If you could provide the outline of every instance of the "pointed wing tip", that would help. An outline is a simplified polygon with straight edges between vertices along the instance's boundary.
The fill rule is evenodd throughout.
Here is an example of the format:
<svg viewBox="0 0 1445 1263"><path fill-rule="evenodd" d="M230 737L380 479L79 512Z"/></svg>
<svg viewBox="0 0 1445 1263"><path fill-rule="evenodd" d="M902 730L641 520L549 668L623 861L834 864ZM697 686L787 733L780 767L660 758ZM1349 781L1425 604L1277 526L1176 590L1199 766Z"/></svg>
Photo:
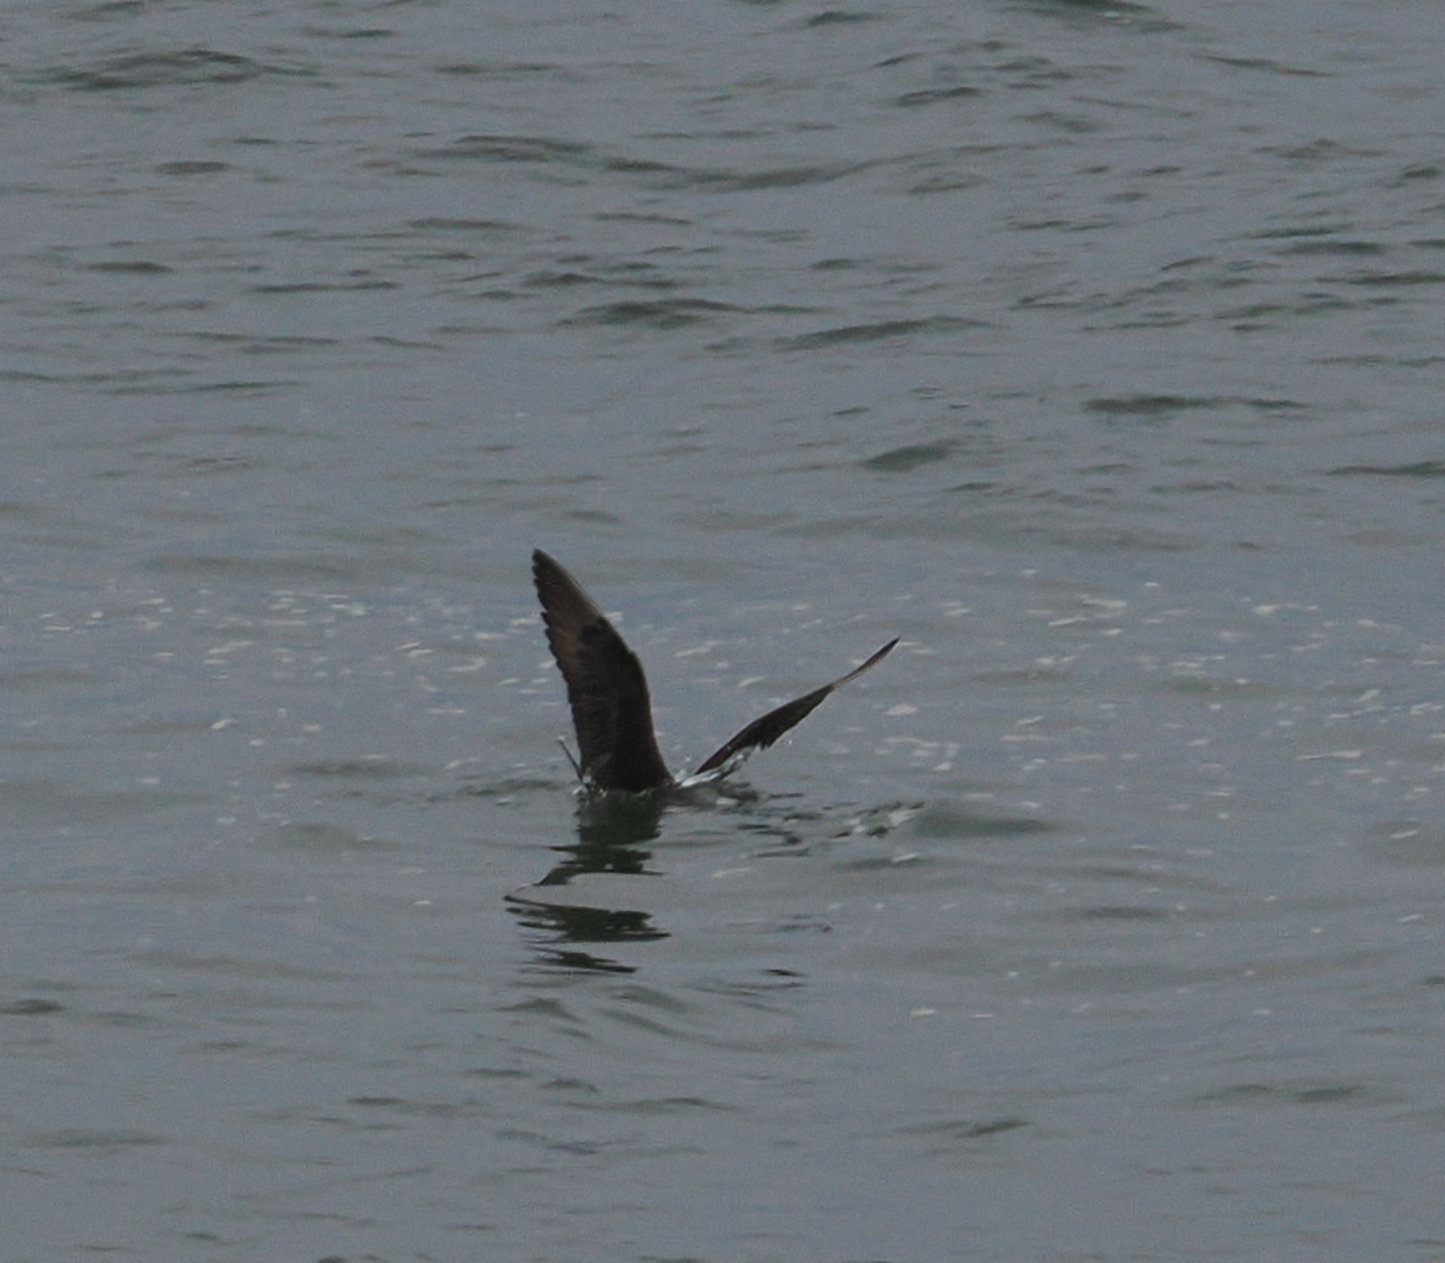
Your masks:
<svg viewBox="0 0 1445 1263"><path fill-rule="evenodd" d="M726 769L719 775L726 775L728 763L754 749L767 749L805 718L838 687L853 680L883 659L900 641L902 637L896 637L876 651L859 666L838 679L784 704L749 724L701 764L693 775L700 776L720 768Z"/></svg>
<svg viewBox="0 0 1445 1263"><path fill-rule="evenodd" d="M540 549L534 549L532 555L532 576L544 617L550 626L555 618L560 618L566 605L574 605L588 616L601 615L575 578L554 558Z"/></svg>
<svg viewBox="0 0 1445 1263"><path fill-rule="evenodd" d="M856 678L874 666L890 653L901 642L901 637L895 637L876 651L860 665L833 683L830 687L835 688Z"/></svg>

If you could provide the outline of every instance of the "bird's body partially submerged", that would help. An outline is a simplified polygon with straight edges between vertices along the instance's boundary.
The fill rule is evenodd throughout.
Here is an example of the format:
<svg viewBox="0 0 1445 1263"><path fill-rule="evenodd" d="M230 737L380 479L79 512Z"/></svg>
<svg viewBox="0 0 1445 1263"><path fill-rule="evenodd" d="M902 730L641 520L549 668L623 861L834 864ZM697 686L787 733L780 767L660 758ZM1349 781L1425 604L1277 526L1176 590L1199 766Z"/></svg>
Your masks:
<svg viewBox="0 0 1445 1263"><path fill-rule="evenodd" d="M597 789L642 792L677 784L658 751L647 683L640 661L576 580L550 556L539 550L533 553L533 576L542 609L548 642L565 682L580 752L577 770L585 783ZM740 731L700 765L695 775L721 775L753 749L769 747L816 708L830 693L878 663L898 642L892 640L853 671L764 715Z"/></svg>

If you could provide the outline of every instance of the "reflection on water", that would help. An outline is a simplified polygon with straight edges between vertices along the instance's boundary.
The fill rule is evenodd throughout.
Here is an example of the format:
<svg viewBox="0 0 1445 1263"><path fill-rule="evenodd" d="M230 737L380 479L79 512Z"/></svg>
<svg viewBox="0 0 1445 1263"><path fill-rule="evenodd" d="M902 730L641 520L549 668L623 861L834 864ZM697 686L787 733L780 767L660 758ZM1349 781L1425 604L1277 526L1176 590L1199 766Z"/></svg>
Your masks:
<svg viewBox="0 0 1445 1263"><path fill-rule="evenodd" d="M589 795L580 802L577 815L577 844L555 848L567 856L544 877L539 885L564 885L579 873L602 872L643 873L651 852L641 848L658 837L664 808L662 796L655 793L636 795L622 794Z"/></svg>
<svg viewBox="0 0 1445 1263"><path fill-rule="evenodd" d="M537 946L542 959L551 965L627 973L634 968L578 948L578 944L635 942L668 938L671 931L657 924L655 906L665 900L660 882L666 872L653 864L653 844L662 838L665 821L675 820L674 840L703 845L714 839L732 848L738 838L751 838L750 857L754 863L811 853L800 831L821 829L834 837L881 837L914 813L912 808L849 809L840 821L825 809L804 810L795 805L796 795L761 796L747 786L729 786L725 795L714 782L645 793L581 793L575 815L576 842L551 848L560 857L539 881L504 896L522 927L545 934ZM638 902L653 905L653 912L636 907Z"/></svg>
<svg viewBox="0 0 1445 1263"><path fill-rule="evenodd" d="M595 907L571 902L542 892L567 886L580 876L592 874L650 875L651 850L646 846L659 836L665 797L658 793L637 794L587 794L580 798L577 815L577 843L553 848L564 856L537 884L506 896L524 928L546 932L549 938L540 948L544 961L573 969L590 969L611 972L631 972L632 968L596 954L558 944L599 943L654 940L667 937L667 932L654 925L649 914L639 910Z"/></svg>

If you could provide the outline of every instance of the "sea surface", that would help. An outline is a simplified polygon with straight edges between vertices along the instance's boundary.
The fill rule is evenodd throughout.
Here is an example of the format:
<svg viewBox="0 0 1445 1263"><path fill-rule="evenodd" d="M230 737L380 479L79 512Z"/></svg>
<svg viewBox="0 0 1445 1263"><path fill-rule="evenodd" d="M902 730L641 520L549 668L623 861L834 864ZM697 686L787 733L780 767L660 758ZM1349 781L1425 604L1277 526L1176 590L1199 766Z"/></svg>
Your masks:
<svg viewBox="0 0 1445 1263"><path fill-rule="evenodd" d="M10 0L0 8L0 1207L4 1263L100 1258L148 1263L1341 1263L1445 1260L1445 12L1437 0L949 0L638 5L576 1ZM683 771L768 707L839 675L895 635L900 648L720 787L669 801L584 802L556 738L572 733L529 583L531 548L551 551L586 584L648 666L663 754Z"/></svg>

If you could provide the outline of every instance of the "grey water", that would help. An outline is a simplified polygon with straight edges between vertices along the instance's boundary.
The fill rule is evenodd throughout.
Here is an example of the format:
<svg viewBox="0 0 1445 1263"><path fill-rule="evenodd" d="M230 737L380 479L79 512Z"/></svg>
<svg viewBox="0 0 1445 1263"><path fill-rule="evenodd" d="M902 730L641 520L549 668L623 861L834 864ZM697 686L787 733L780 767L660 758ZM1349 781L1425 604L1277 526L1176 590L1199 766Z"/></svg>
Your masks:
<svg viewBox="0 0 1445 1263"><path fill-rule="evenodd" d="M1445 10L1428 0L1116 3L1082 0L674 5L14 0L0 8L0 548L0 1207L6 1263L77 1259L798 1263L1445 1259L1445 622L1442 609ZM660 804L581 803L556 740L570 725L528 582L530 549L551 551L595 593L648 667L663 753L681 771L770 705L835 677L895 635L900 648L714 794Z"/></svg>

